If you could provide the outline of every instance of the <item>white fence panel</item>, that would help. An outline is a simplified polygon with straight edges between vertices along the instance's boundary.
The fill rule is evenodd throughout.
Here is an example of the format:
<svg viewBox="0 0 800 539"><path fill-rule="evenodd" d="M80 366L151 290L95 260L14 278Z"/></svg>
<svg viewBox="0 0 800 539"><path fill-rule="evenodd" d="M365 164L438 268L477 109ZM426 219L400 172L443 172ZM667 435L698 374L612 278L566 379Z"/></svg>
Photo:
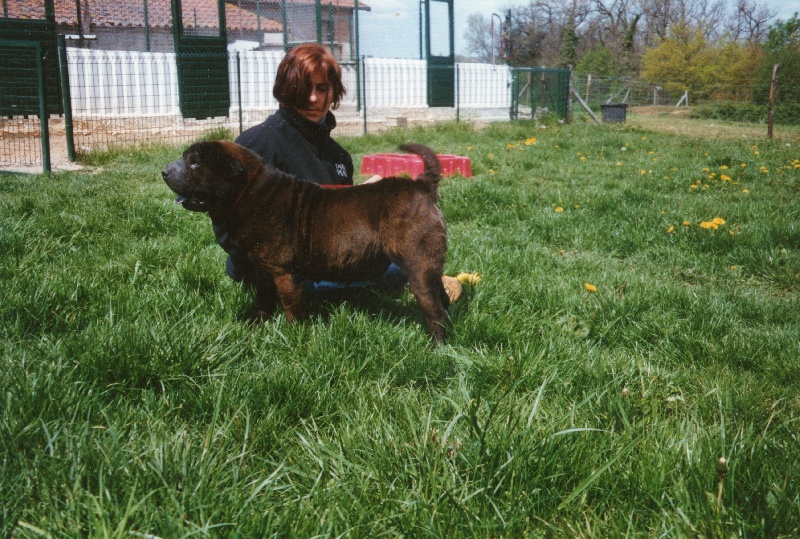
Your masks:
<svg viewBox="0 0 800 539"><path fill-rule="evenodd" d="M67 48L73 114L96 116L131 116L180 115L176 62L174 53L155 53ZM348 91L341 105L356 106L359 93L365 101L368 110L381 109L423 108L427 106L427 66L424 60L368 58L363 61L362 92L358 92L355 65L343 66L343 82ZM272 94L272 87L283 52L243 51L238 53L238 70L236 52L229 55L231 115L239 111L239 90L237 77L241 77L242 111L276 110L278 105ZM484 64L458 64L458 106L465 108L506 108L510 106L510 88L511 73L509 67Z"/></svg>
<svg viewBox="0 0 800 539"><path fill-rule="evenodd" d="M421 60L387 59L379 58L369 58L364 61L364 79L366 87L366 102L368 108L399 107L426 107L426 63Z"/></svg>
<svg viewBox="0 0 800 539"><path fill-rule="evenodd" d="M177 71L174 53L154 53L123 51L109 51L68 48L67 52L73 113L81 115L102 116L142 116L179 114L179 101L177 89Z"/></svg>
<svg viewBox="0 0 800 539"><path fill-rule="evenodd" d="M507 66L500 66L487 64L462 63L457 65L458 75L458 98L459 106L465 108L508 108L511 104L510 94L511 76L511 69Z"/></svg>
<svg viewBox="0 0 800 539"><path fill-rule="evenodd" d="M237 72L237 53L229 53L230 92L231 96L231 108L238 108L238 101L237 74L240 70L241 76L242 110L254 110L277 109L278 104L272 95L273 84L275 80L279 63L284 56L284 52L260 51L240 51L239 56L239 68Z"/></svg>

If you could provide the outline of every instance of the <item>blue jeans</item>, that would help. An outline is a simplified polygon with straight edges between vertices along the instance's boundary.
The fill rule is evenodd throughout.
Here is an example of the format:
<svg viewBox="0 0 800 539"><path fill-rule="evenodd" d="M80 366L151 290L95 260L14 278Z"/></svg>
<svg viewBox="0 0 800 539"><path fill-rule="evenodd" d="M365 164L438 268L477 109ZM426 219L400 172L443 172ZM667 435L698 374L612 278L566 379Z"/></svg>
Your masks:
<svg viewBox="0 0 800 539"><path fill-rule="evenodd" d="M321 293L367 287L372 287L380 289L388 289L403 286L407 283L407 279L397 264L391 263L385 272L381 276L374 280L369 280L350 282L345 283L341 282L323 281L316 282L307 280L304 284L304 291L315 294ZM229 256L226 261L226 272L230 278L237 282L243 281L243 275L240 269Z"/></svg>

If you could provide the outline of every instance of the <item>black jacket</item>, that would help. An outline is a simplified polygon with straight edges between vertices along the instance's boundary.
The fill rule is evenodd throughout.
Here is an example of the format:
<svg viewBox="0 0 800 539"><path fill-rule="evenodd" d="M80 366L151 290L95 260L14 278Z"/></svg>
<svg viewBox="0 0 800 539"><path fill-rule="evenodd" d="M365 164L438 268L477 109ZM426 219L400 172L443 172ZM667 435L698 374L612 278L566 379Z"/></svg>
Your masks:
<svg viewBox="0 0 800 539"><path fill-rule="evenodd" d="M266 121L243 132L235 141L260 155L266 163L286 173L321 184L339 184L352 185L354 169L351 155L330 137L330 132L336 125L335 117L329 111L323 124L313 123L292 110L281 107L276 113L268 117ZM234 280L241 281L243 268L248 264L238 253L238 247L225 228L214 225L213 230L218 244L230 255L226 264L226 271Z"/></svg>
<svg viewBox="0 0 800 539"><path fill-rule="evenodd" d="M313 123L291 109L282 107L262 123L246 130L234 141L258 153L265 162L286 173L321 184L341 184L352 185L354 170L352 159L348 152L331 138L330 133L337 124L334 115L328 111L324 124Z"/></svg>

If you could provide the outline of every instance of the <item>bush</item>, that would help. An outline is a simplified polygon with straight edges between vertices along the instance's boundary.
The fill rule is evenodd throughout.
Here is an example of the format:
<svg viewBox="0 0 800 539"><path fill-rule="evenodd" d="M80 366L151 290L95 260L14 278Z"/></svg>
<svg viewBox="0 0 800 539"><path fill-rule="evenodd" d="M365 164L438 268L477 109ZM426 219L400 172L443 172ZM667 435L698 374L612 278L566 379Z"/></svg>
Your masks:
<svg viewBox="0 0 800 539"><path fill-rule="evenodd" d="M749 103L720 102L693 107L690 114L691 119L710 119L751 123L768 123L768 106ZM790 105L777 105L774 110L774 123L784 125L800 125L800 105L792 104Z"/></svg>

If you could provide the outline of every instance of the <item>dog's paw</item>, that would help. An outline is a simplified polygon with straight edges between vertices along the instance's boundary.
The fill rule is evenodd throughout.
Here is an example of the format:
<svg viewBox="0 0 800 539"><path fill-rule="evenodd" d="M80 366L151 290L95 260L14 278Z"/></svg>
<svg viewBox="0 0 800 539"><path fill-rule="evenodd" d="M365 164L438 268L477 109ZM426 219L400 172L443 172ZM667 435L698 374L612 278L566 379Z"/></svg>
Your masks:
<svg viewBox="0 0 800 539"><path fill-rule="evenodd" d="M263 323L271 317L271 313L266 310L258 308L254 308L248 315L248 320L254 325L258 325Z"/></svg>

